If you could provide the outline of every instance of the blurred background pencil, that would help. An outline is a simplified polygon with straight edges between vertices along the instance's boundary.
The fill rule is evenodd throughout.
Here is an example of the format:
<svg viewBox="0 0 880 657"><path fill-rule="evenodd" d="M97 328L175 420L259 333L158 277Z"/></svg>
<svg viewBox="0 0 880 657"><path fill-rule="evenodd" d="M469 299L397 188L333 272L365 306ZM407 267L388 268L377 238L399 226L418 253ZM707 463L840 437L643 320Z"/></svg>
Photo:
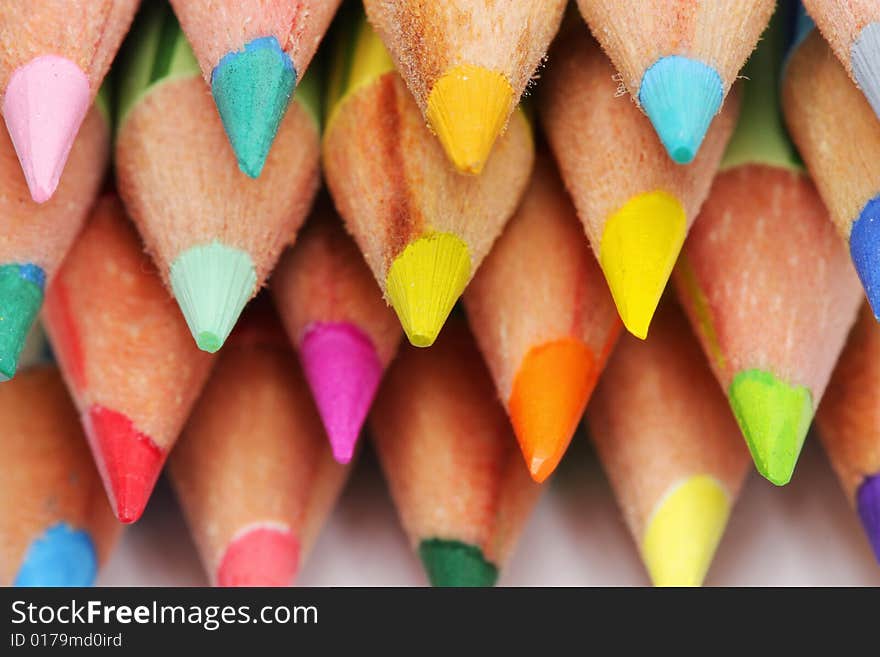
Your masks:
<svg viewBox="0 0 880 657"><path fill-rule="evenodd" d="M612 355L591 402L587 416L590 434L654 586L701 586L748 468L749 459L734 421L680 309L668 300L659 312L652 337L644 343L625 335Z"/></svg>
<svg viewBox="0 0 880 657"><path fill-rule="evenodd" d="M193 345L184 322L146 253L118 198L106 195L97 203L88 224L78 238L47 293L44 322L66 382L77 407L112 508L121 522L132 523L141 516L162 468L207 377L212 358Z"/></svg>
<svg viewBox="0 0 880 657"><path fill-rule="evenodd" d="M640 338L647 337L650 322L687 234L708 191L736 119L737 103L732 98L711 128L699 155L692 164L684 168L671 162L653 133L649 122L625 97L614 78L614 68L579 21L565 27L551 54L552 63L543 76L539 103L543 126L574 204L607 281L622 321L629 331Z"/></svg>
<svg viewBox="0 0 880 657"><path fill-rule="evenodd" d="M832 56L830 47L814 29L796 48L789 58L783 83L783 104L788 127L830 213L831 219L848 245L851 256L875 315L880 320L880 120L873 112L864 97L854 86L840 63Z"/></svg>
<svg viewBox="0 0 880 657"><path fill-rule="evenodd" d="M856 509L875 555L880 563L880 329L867 306L863 306L846 346L834 372L816 416L817 432L836 472L847 496Z"/></svg>
<svg viewBox="0 0 880 657"><path fill-rule="evenodd" d="M105 88L87 115L70 151L69 160L71 165L62 177L54 198L40 205L30 197L11 142L5 129L0 126L0 233L4 237L0 242L0 380L10 379L15 375L24 341L43 303L47 280L51 281L84 222L106 173L110 147L110 128Z"/></svg>
<svg viewBox="0 0 880 657"><path fill-rule="evenodd" d="M875 0L803 0L804 5L812 18L853 81L859 86L876 113L880 118L880 4Z"/></svg>
<svg viewBox="0 0 880 657"><path fill-rule="evenodd" d="M785 133L780 114L778 84L782 55L784 21L780 18L771 26L745 71L743 113L709 197L685 245L674 276L679 296L733 410L759 472L777 486L789 483L813 416L855 316L860 298L857 278L812 181L806 175Z"/></svg>
<svg viewBox="0 0 880 657"><path fill-rule="evenodd" d="M0 479L0 586L92 586L100 565L105 562L122 528L115 520L102 494L100 481L77 421L76 413L55 365L42 364L26 369L13 381L0 385L0 412L4 424L0 445L4 458L4 474Z"/></svg>
<svg viewBox="0 0 880 657"><path fill-rule="evenodd" d="M365 0L364 4L371 23L381 37L402 77L449 158L460 172L476 174L481 172L496 140L505 129L512 112L546 54L550 42L557 32L566 4L565 0L506 0L500 3L481 0L447 0L443 2L428 0Z"/></svg>
<svg viewBox="0 0 880 657"><path fill-rule="evenodd" d="M251 177L259 176L291 99L339 5L341 0L234 0L170 0L198 60L204 78L208 83L226 133L241 170Z"/></svg>
<svg viewBox="0 0 880 657"><path fill-rule="evenodd" d="M774 0L695 0L691 2L672 0L577 0L581 13L620 74L620 81L649 118L671 158L680 165L691 162L697 153L713 118L721 109L724 99L768 22L775 4Z"/></svg>
<svg viewBox="0 0 880 657"><path fill-rule="evenodd" d="M534 148L529 125L521 112L515 113L506 134L501 138L480 177L461 176L448 161L432 134L378 37L362 17L351 25L353 34L339 39L340 50L330 82L327 124L323 144L324 175L337 208L389 302L393 306L410 342L417 346L431 346L451 310L516 207L532 167Z"/></svg>
<svg viewBox="0 0 880 657"><path fill-rule="evenodd" d="M470 325L494 381L498 396L507 410L531 476L540 483L554 471L565 452L621 328L616 309L554 165L547 152L538 156L530 185L519 208L464 295Z"/></svg>
<svg viewBox="0 0 880 657"><path fill-rule="evenodd" d="M135 13L140 0L107 0L103 2L88 0L4 0L0 5L0 91L4 120L33 200L40 204L47 201L55 192L76 137ZM76 167L74 176L87 176L88 172Z"/></svg>
<svg viewBox="0 0 880 657"><path fill-rule="evenodd" d="M272 277L272 291L282 322L302 364L304 374L314 397L336 460L345 464L351 460L358 438L382 376L397 351L402 332L394 313L383 300L376 282L353 241L345 232L329 201L319 203L294 246L285 253Z"/></svg>
<svg viewBox="0 0 880 657"><path fill-rule="evenodd" d="M492 586L511 553L541 489L530 478L520 462L508 420L496 399L492 384L464 320L456 316L432 349L420 350L405 346L392 366L379 392L370 420L373 441L406 535L419 555L432 586Z"/></svg>
<svg viewBox="0 0 880 657"><path fill-rule="evenodd" d="M288 342L266 298L255 301L222 354L170 460L171 478L211 583L220 586L287 586L293 581L345 481L349 468L335 462L305 381Z"/></svg>
<svg viewBox="0 0 880 657"><path fill-rule="evenodd" d="M316 79L306 76L299 86L295 101L286 114L261 178L254 180L241 173L227 144L221 123L213 108L193 54L168 5L151 3L134 27L122 66L121 104L115 156L119 190L168 288L173 291L198 346L212 353L221 347L247 301L253 297L306 216L318 184L319 134Z"/></svg>

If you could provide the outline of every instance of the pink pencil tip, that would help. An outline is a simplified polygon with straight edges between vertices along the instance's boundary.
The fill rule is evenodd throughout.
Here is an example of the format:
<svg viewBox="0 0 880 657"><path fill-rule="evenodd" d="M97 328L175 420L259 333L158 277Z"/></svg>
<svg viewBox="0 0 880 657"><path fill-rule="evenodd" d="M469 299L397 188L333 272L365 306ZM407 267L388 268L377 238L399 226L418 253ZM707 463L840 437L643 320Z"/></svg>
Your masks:
<svg viewBox="0 0 880 657"><path fill-rule="evenodd" d="M136 429L130 419L121 413L94 405L83 418L87 438L113 510L120 522L133 523L141 517L163 466L166 454L149 437Z"/></svg>
<svg viewBox="0 0 880 657"><path fill-rule="evenodd" d="M2 109L6 125L34 201L41 203L49 199L55 192L69 153L89 106L91 96L89 82L82 70L70 60L53 55L46 55L34 59L13 72L6 87Z"/></svg>
<svg viewBox="0 0 880 657"><path fill-rule="evenodd" d="M345 323L316 323L308 328L300 344L300 353L306 378L310 386L329 439L335 460L344 464L350 461L362 427L375 395L383 370L381 363L370 339L355 326Z"/></svg>
<svg viewBox="0 0 880 657"><path fill-rule="evenodd" d="M299 562L299 543L288 527L271 524L261 524L239 533L227 546L216 572L216 586L263 586L268 587L287 586L291 584L297 573Z"/></svg>

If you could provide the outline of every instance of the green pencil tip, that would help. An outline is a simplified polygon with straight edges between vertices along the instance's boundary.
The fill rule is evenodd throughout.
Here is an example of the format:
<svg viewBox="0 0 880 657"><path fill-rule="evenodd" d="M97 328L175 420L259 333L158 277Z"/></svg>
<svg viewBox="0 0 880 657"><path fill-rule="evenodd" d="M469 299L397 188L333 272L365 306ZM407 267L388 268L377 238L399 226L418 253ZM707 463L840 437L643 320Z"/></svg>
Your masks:
<svg viewBox="0 0 880 657"><path fill-rule="evenodd" d="M0 380L7 380L13 378L17 370L19 359L29 331L43 303L43 289L45 278L43 270L35 265L27 264L9 264L0 266Z"/></svg>
<svg viewBox="0 0 880 657"><path fill-rule="evenodd" d="M275 37L262 37L249 42L242 51L232 52L222 58L212 73L211 85L212 93L227 135L242 171L253 179L259 176L293 93L297 77L290 58L281 48Z"/></svg>
<svg viewBox="0 0 880 657"><path fill-rule="evenodd" d="M477 547L453 540L430 539L421 541L419 548L419 555L427 572L431 585L437 587L490 587L495 585L499 574L496 566L486 561L481 550Z"/></svg>
<svg viewBox="0 0 880 657"><path fill-rule="evenodd" d="M255 292L257 283L255 269L251 257L243 251L215 241L209 244L193 247L180 254L171 266L170 275L173 292L196 342L200 349L213 353L223 345L247 302Z"/></svg>
<svg viewBox="0 0 880 657"><path fill-rule="evenodd" d="M813 415L812 395L806 387L789 385L768 372L755 369L739 372L732 382L728 393L730 404L745 438L758 471L771 482L779 486L787 484L791 478Z"/></svg>

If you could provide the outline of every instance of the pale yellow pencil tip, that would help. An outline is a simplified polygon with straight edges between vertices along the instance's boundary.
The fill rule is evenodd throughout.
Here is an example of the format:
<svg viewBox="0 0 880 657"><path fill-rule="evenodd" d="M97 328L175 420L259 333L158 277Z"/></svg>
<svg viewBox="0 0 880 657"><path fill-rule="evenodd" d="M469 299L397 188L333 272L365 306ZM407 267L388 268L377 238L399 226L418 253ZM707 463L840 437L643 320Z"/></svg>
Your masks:
<svg viewBox="0 0 880 657"><path fill-rule="evenodd" d="M687 479L674 487L660 502L648 524L642 543L641 552L654 586L701 586L727 522L730 510L730 502L727 494L718 481L707 475L698 475Z"/></svg>
<svg viewBox="0 0 880 657"><path fill-rule="evenodd" d="M506 78L500 74L482 67L465 64L450 69L436 81L428 97L426 117L454 166L463 173L480 174L496 140L506 124L512 110L513 90Z"/></svg>
<svg viewBox="0 0 880 657"><path fill-rule="evenodd" d="M685 239L687 224L685 211L678 199L666 192L655 191L635 196L608 218L604 228L600 249L600 263L623 323L632 334L642 339L646 339L649 326Z"/></svg>
<svg viewBox="0 0 880 657"><path fill-rule="evenodd" d="M471 263L468 247L459 237L448 233L434 233L410 243L393 262L386 276L386 291L392 305L410 342L416 347L426 347L433 344L451 310L470 279Z"/></svg>

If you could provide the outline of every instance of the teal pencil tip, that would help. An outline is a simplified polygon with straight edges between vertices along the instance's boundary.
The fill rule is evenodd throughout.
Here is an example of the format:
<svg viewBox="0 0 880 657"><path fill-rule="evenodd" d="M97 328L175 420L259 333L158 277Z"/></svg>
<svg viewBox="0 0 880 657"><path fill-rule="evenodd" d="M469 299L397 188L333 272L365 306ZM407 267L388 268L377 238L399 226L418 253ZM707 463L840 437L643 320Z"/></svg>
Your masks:
<svg viewBox="0 0 880 657"><path fill-rule="evenodd" d="M282 49L275 37L261 37L246 44L243 50L229 53L223 57L213 71L211 83L212 93L228 138L234 151L240 168L247 175L255 179L260 175L281 121L285 114L296 84L297 75L290 58Z"/></svg>
<svg viewBox="0 0 880 657"><path fill-rule="evenodd" d="M29 331L43 303L45 275L42 269L32 264L7 264L0 267L0 380L7 380L13 378L17 370L19 359Z"/></svg>
<svg viewBox="0 0 880 657"><path fill-rule="evenodd" d="M768 372L755 369L740 372L731 383L728 393L730 404L748 445L757 469L766 478L778 487L790 482L813 416L812 394L806 387L789 385Z"/></svg>
<svg viewBox="0 0 880 657"><path fill-rule="evenodd" d="M694 159L714 116L719 112L723 99L723 83L718 73L711 67L701 62L681 56L667 56L658 60L644 73L639 92L639 101L670 156L678 164L688 164Z"/></svg>
<svg viewBox="0 0 880 657"><path fill-rule="evenodd" d="M437 587L490 587L495 585L498 577L497 567L486 560L481 550L475 546L452 540L428 539L421 542L419 546L419 554L429 578L431 585Z"/></svg>
<svg viewBox="0 0 880 657"><path fill-rule="evenodd" d="M244 251L216 242L193 247L180 254L172 264L170 274L172 289L193 336L200 349L213 353L220 349L234 326L243 308L256 290L256 272L251 257Z"/></svg>

